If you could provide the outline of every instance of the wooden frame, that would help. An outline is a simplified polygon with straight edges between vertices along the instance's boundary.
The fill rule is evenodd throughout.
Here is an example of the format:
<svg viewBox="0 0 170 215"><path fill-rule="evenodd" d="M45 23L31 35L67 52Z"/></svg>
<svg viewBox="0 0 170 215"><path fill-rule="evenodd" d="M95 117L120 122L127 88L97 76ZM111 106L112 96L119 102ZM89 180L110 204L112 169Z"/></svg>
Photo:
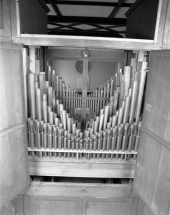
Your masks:
<svg viewBox="0 0 170 215"><path fill-rule="evenodd" d="M130 50L128 49L137 50L148 50L161 49L162 47L163 34L164 30L168 0L160 0L157 14L157 19L155 31L155 36L154 40L147 40L133 39L111 38L92 37L76 36L57 36L52 35L20 34L17 42L22 43L28 45L49 46L68 47L79 47L98 48L119 49L123 49Z"/></svg>

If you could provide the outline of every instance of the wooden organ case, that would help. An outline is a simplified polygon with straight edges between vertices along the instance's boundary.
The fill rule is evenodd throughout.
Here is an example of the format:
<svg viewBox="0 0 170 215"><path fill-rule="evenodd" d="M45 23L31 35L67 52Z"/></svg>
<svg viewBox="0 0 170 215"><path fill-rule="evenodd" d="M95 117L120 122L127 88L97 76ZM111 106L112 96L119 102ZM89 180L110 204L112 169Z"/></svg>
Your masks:
<svg viewBox="0 0 170 215"><path fill-rule="evenodd" d="M169 49L169 10L170 4L168 0L159 2L154 40L122 39L66 38L37 34L45 34L46 18L40 28L35 23L27 21L25 11L33 13L32 17L36 17L36 9L40 7L37 23L41 23L41 18L46 15L38 1L22 1L19 6L14 0L8 1L1 0L0 9L3 20L1 24L0 35L1 75L2 79L1 90L2 107L1 112L1 127L0 174L0 214L42 215L49 214L86 214L93 215L98 214L143 215L162 214L169 215L170 211L169 202L170 197L169 192L170 157L169 136L169 63L170 55L169 51L162 51L159 49ZM77 92L69 86L58 72L53 70L52 63L53 59L78 59L83 61L82 88L82 93ZM87 86L88 76L88 62L96 60L114 62L113 76L92 92L88 92ZM16 17L20 13L20 20Z"/></svg>

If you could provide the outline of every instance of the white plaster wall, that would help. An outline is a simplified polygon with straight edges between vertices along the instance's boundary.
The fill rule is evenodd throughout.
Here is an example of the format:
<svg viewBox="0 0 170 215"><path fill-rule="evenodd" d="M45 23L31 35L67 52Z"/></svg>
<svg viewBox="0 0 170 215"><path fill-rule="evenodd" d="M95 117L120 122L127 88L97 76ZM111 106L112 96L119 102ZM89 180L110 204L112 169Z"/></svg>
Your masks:
<svg viewBox="0 0 170 215"><path fill-rule="evenodd" d="M115 71L115 63L113 62L92 62L92 68L89 74L90 78L90 82L89 89L90 91L94 91L97 87L99 87L105 83L106 83L108 79L109 79L114 75ZM76 65L76 60L53 60L52 63L52 69L56 70L58 74L62 77L65 82L65 83L69 84L71 88L76 90L76 75L79 74L76 70L75 63Z"/></svg>

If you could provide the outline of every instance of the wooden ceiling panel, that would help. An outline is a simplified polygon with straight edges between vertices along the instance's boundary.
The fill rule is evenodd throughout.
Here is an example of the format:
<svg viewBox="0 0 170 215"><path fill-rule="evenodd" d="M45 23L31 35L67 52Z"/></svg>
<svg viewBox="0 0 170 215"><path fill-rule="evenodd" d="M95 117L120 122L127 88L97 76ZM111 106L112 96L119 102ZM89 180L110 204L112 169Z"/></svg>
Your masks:
<svg viewBox="0 0 170 215"><path fill-rule="evenodd" d="M113 7L117 7L118 5L118 1L103 1L105 0L101 1L103 0L99 1L90 1L80 0L82 1L70 0L65 1L61 0L54 0L57 5L82 5L86 6L84 5L93 6L100 6ZM128 7L132 6L132 3L130 3L126 2L121 5L124 7ZM46 0L46 4L50 4L50 0ZM133 1L135 0L131 0Z"/></svg>
<svg viewBox="0 0 170 215"><path fill-rule="evenodd" d="M93 17L108 17L111 12L113 8L114 7L106 7L94 6L90 6L74 5L58 5L59 8L63 15L64 16L76 16Z"/></svg>
<svg viewBox="0 0 170 215"><path fill-rule="evenodd" d="M127 12L129 8L125 7L120 7L116 14L115 14L114 18L126 18L125 12L126 13Z"/></svg>

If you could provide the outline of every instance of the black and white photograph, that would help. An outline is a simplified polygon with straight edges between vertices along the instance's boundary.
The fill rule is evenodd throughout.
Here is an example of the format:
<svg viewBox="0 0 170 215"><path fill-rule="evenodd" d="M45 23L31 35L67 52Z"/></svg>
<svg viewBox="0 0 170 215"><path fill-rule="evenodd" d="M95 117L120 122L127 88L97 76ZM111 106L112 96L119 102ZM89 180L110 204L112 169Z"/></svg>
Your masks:
<svg viewBox="0 0 170 215"><path fill-rule="evenodd" d="M170 215L170 0L0 0L0 215Z"/></svg>

